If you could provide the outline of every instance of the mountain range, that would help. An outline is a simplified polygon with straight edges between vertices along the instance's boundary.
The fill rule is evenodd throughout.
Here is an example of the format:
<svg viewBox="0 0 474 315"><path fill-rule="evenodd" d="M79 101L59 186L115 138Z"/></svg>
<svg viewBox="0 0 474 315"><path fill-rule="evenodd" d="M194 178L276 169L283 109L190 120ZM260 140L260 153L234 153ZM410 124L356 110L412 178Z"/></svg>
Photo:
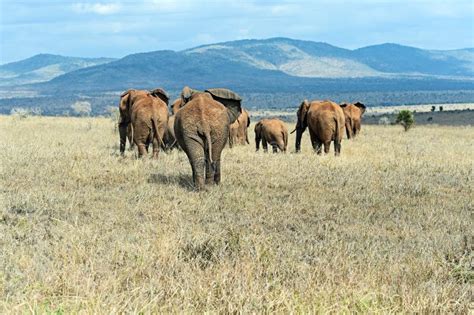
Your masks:
<svg viewBox="0 0 474 315"><path fill-rule="evenodd" d="M352 50L340 48L326 43L296 40L287 38L273 38L264 40L241 40L201 46L177 52L169 50L132 54L119 59L107 58L81 58L42 54L20 61L0 66L1 85L11 86L29 83L44 82L34 87L62 87L75 90L114 90L137 86L151 86L160 85L178 88L185 84L242 86L242 80L257 88L266 86L271 82L284 84L292 80L299 84L306 85L307 81L301 79L375 78L375 77L388 79L405 78L471 79L474 75L474 48L454 50L426 50L395 44L383 44Z"/></svg>
<svg viewBox="0 0 474 315"><path fill-rule="evenodd" d="M106 63L117 60L113 58L90 58L68 57L59 55L47 54L39 54L32 57L16 62L5 64L0 66L0 86L9 86L48 81L63 74L79 69Z"/></svg>
<svg viewBox="0 0 474 315"><path fill-rule="evenodd" d="M0 65L0 110L5 113L14 104L41 104L45 107L54 102L62 102L63 107L69 106L71 100L92 97L103 107L122 91L131 88L149 89L162 86L174 97L185 84L198 89L213 87L225 87L233 89L240 93L280 93L304 95L319 97L325 96L337 99L337 95L360 93L392 93L390 98L382 99L379 94L371 97L371 103L393 104L412 100L417 103L426 102L426 91L462 91L457 101L474 101L474 48L451 50L428 50L388 43L351 50L337 47L326 43L282 38L272 38L260 40L241 40L205 45L181 51L164 50L131 54L119 59L109 58L82 58L43 54L17 62ZM423 96L399 98L393 93L418 95L414 91L423 91ZM254 106L267 106L261 100L254 98ZM451 102L453 93L449 92L450 96L440 101ZM272 106L279 102L275 100Z"/></svg>

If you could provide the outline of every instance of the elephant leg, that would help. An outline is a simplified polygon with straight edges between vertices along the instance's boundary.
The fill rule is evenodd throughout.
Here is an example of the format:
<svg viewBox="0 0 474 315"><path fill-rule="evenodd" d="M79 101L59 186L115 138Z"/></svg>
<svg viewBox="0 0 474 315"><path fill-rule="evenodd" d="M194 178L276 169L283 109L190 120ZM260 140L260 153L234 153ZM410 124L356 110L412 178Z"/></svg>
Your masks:
<svg viewBox="0 0 474 315"><path fill-rule="evenodd" d="M158 140L154 137L152 142L153 148L153 159L158 159L160 146Z"/></svg>
<svg viewBox="0 0 474 315"><path fill-rule="evenodd" d="M352 138L352 127L350 123L348 122L346 122L345 127L347 138L350 139Z"/></svg>
<svg viewBox="0 0 474 315"><path fill-rule="evenodd" d="M256 151L259 151L260 144L260 140L261 140L260 136L256 136L255 140L256 146Z"/></svg>
<svg viewBox="0 0 474 315"><path fill-rule="evenodd" d="M341 147L341 140L337 139L336 140L335 138L334 143L335 156L339 156L340 155Z"/></svg>
<svg viewBox="0 0 474 315"><path fill-rule="evenodd" d="M324 144L324 153L327 154L328 154L330 149L330 145L331 141L325 141Z"/></svg>
<svg viewBox="0 0 474 315"><path fill-rule="evenodd" d="M322 142L318 140L317 141L315 145L315 150L317 154L317 155L321 155L322 153Z"/></svg>
<svg viewBox="0 0 474 315"><path fill-rule="evenodd" d="M361 124L360 121L356 121L358 122L355 122L354 132L354 136L357 136L355 135L359 134L361 128Z"/></svg>
<svg viewBox="0 0 474 315"><path fill-rule="evenodd" d="M268 147L266 139L263 137L262 138L262 144L264 152L267 153L268 151Z"/></svg>
<svg viewBox="0 0 474 315"><path fill-rule="evenodd" d="M221 179L220 166L220 159L215 161L214 162L214 182L216 185L220 184Z"/></svg>
<svg viewBox="0 0 474 315"><path fill-rule="evenodd" d="M186 145L185 150L192 168L193 180L194 185L196 190L201 190L205 188L205 182L204 173L206 166L206 161L203 146L199 143L192 139L188 139L185 144Z"/></svg>
<svg viewBox="0 0 474 315"><path fill-rule="evenodd" d="M284 153L286 150L285 146L284 141L283 139L279 139L277 143L277 146L281 153L282 152Z"/></svg>
<svg viewBox="0 0 474 315"><path fill-rule="evenodd" d="M138 152L138 156L139 158L146 157L147 155L146 145L143 143L137 143Z"/></svg>
<svg viewBox="0 0 474 315"><path fill-rule="evenodd" d="M278 153L278 145L275 143L273 143L272 146L272 152L274 153Z"/></svg>
<svg viewBox="0 0 474 315"><path fill-rule="evenodd" d="M310 137L313 149L318 155L321 154L321 142L314 133L310 130Z"/></svg>
<svg viewBox="0 0 474 315"><path fill-rule="evenodd" d="M205 181L206 185L212 184L214 180L215 170L213 163L211 163L207 158L205 162L206 168L206 179Z"/></svg>

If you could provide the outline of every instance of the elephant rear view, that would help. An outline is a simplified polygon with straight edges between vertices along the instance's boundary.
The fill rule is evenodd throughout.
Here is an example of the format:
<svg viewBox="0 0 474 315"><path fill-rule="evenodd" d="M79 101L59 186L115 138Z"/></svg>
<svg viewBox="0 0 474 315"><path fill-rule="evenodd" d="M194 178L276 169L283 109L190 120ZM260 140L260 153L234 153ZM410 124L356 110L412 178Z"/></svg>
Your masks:
<svg viewBox="0 0 474 315"><path fill-rule="evenodd" d="M205 92L194 91L185 86L182 93L183 105L176 114L174 128L176 138L180 146L185 152L191 165L194 185L197 190L203 189L205 185L213 183L219 184L221 179L220 167L221 153L226 144L229 134L229 125L235 121L240 114L241 110L241 98L235 93L226 89L210 89Z"/></svg>
<svg viewBox="0 0 474 315"><path fill-rule="evenodd" d="M260 150L259 149L260 143L261 140L264 152L268 152L267 143L271 145L273 149L273 153L277 153L278 149L282 152L286 152L288 141L288 131L286 126L284 122L279 119L273 118L275 119L262 119L256 124L254 129L255 133L256 151Z"/></svg>
<svg viewBox="0 0 474 315"><path fill-rule="evenodd" d="M235 122L230 125L229 142L229 146L232 148L234 144L241 145L249 144L248 135L248 128L250 124L250 116L247 110L243 109L241 113Z"/></svg>
<svg viewBox="0 0 474 315"><path fill-rule="evenodd" d="M366 106L358 101L357 103L353 104L344 103L340 105L343 110L345 117L345 125L347 137L349 139L353 138L360 132L362 116L365 112Z"/></svg>
<svg viewBox="0 0 474 315"><path fill-rule="evenodd" d="M342 137L344 132L345 124L344 114L342 108L337 104L328 100L322 101L313 101L310 103L306 100L304 100L299 107L297 114L298 120L294 131L297 131L295 147L297 152L299 152L301 148L301 141L302 135L306 129L308 127L313 148L317 154L321 154L322 145L324 145L324 152L328 154L331 141L334 141L334 148L336 157L340 154Z"/></svg>
<svg viewBox="0 0 474 315"><path fill-rule="evenodd" d="M153 143L153 157L157 159L160 146L166 129L168 118L168 112L167 107L168 97L165 91L161 89L156 89L152 91L138 90L128 90L121 95L119 108L120 112L120 122L119 126L120 138L120 151L123 155L125 148L125 144L127 133L132 132L131 138L138 148L138 153L139 157L146 156L149 143ZM128 131L131 124L132 130Z"/></svg>

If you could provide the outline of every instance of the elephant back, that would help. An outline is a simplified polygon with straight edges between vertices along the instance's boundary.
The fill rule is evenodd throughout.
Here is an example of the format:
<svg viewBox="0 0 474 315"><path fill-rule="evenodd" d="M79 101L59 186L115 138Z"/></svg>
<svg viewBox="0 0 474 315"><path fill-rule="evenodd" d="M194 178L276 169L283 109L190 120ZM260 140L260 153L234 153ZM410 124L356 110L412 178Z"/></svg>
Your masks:
<svg viewBox="0 0 474 315"><path fill-rule="evenodd" d="M241 107L241 103L242 99L238 94L228 89L220 88L211 88L204 91L211 94L212 98L217 101L223 104L228 109L228 113L230 124L236 121L242 111Z"/></svg>

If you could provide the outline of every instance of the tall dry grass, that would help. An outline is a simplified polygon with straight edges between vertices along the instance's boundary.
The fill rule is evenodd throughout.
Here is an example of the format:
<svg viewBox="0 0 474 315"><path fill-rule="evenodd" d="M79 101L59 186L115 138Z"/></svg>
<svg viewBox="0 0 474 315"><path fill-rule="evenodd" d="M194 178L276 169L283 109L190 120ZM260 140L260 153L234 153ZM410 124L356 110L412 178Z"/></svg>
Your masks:
<svg viewBox="0 0 474 315"><path fill-rule="evenodd" d="M400 126L363 126L362 135L353 141L343 141L341 157L315 155L310 149L308 134L304 136L302 154L267 154L254 152L254 144L223 151L222 184L199 194L191 190L191 169L183 152L161 153L158 161L133 159L132 151L123 159L118 156L118 137L110 120L95 118L54 118L36 117L24 119L2 116L0 121L1 190L0 243L0 313L59 312L107 313L112 312L319 312L472 312L473 274L473 183L474 129L470 127L417 127L405 133ZM290 152L294 150L294 137L290 137Z"/></svg>

